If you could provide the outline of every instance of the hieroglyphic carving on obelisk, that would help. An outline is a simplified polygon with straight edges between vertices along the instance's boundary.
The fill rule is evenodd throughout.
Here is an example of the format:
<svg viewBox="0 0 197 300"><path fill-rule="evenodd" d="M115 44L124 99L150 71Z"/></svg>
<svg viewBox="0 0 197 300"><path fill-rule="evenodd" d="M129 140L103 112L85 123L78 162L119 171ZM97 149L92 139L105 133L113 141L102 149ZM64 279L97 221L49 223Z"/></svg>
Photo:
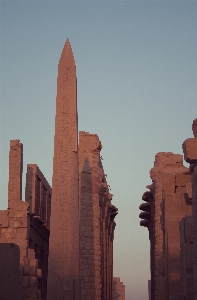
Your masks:
<svg viewBox="0 0 197 300"><path fill-rule="evenodd" d="M50 229L49 256L49 263L47 289L47 299L50 300L76 300L80 299L79 284L79 200L78 177L78 135L77 104L76 68L71 46L68 38L62 52L59 63L58 70L56 108L55 129L53 169L51 214Z"/></svg>

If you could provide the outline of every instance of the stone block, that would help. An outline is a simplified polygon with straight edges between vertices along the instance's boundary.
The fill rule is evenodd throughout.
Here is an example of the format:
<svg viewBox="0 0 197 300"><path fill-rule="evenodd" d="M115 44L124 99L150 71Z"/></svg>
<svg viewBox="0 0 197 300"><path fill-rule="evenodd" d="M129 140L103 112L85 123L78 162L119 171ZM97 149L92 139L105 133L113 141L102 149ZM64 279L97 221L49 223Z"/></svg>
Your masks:
<svg viewBox="0 0 197 300"><path fill-rule="evenodd" d="M31 259L35 259L35 253L34 249L28 249L28 258Z"/></svg>
<svg viewBox="0 0 197 300"><path fill-rule="evenodd" d="M186 215L185 218L185 234L187 243L193 243L194 239L194 228L193 219L192 215Z"/></svg>
<svg viewBox="0 0 197 300"><path fill-rule="evenodd" d="M37 278L41 278L42 276L42 270L40 268L36 268L36 274Z"/></svg>
<svg viewBox="0 0 197 300"><path fill-rule="evenodd" d="M19 269L19 273L21 277L24 273L23 272L23 265L20 264Z"/></svg>
<svg viewBox="0 0 197 300"><path fill-rule="evenodd" d="M31 287L30 290L30 298L35 299L37 299L37 287Z"/></svg>
<svg viewBox="0 0 197 300"><path fill-rule="evenodd" d="M191 163L189 164L197 163L197 138L190 138L185 140L182 146L184 154L184 158L186 162Z"/></svg>
<svg viewBox="0 0 197 300"><path fill-rule="evenodd" d="M29 266L36 267L38 267L38 260L36 259L29 259Z"/></svg>
<svg viewBox="0 0 197 300"><path fill-rule="evenodd" d="M163 176L162 184L162 188L165 194L166 195L170 195L174 193L175 187L175 175L173 174L168 173L164 173Z"/></svg>
<svg viewBox="0 0 197 300"><path fill-rule="evenodd" d="M22 293L23 299L29 299L30 297L30 288L28 287L26 287L22 289Z"/></svg>
<svg viewBox="0 0 197 300"><path fill-rule="evenodd" d="M4 228L8 227L8 210L1 210L0 213L0 223L1 227L5 227Z"/></svg>
<svg viewBox="0 0 197 300"><path fill-rule="evenodd" d="M29 277L30 276L22 276L22 287L24 288L28 287Z"/></svg>
<svg viewBox="0 0 197 300"><path fill-rule="evenodd" d="M24 275L29 276L27 275L31 276L35 276L36 272L36 268L31 266L25 265L24 268Z"/></svg>
<svg viewBox="0 0 197 300"><path fill-rule="evenodd" d="M29 276L28 286L31 287L37 287L37 277L33 276Z"/></svg>
<svg viewBox="0 0 197 300"><path fill-rule="evenodd" d="M18 227L23 228L24 228L24 231L28 226L28 221L26 212L24 216L24 214L22 214L19 216L15 216L14 219L14 224L13 224L15 228L20 228Z"/></svg>
<svg viewBox="0 0 197 300"><path fill-rule="evenodd" d="M25 239L27 238L27 228L17 228L16 233L16 238L18 239L22 239L20 238Z"/></svg>
<svg viewBox="0 0 197 300"><path fill-rule="evenodd" d="M20 248L20 253L22 248L22 250L23 250L21 254L19 255L22 256L26 256L27 241L27 239L25 238L21 238L17 239L16 237L15 242Z"/></svg>
<svg viewBox="0 0 197 300"><path fill-rule="evenodd" d="M187 183L190 183L191 181L191 174L187 173L189 174L185 173L187 174L183 173L177 173L175 177L175 184L176 186L185 187Z"/></svg>

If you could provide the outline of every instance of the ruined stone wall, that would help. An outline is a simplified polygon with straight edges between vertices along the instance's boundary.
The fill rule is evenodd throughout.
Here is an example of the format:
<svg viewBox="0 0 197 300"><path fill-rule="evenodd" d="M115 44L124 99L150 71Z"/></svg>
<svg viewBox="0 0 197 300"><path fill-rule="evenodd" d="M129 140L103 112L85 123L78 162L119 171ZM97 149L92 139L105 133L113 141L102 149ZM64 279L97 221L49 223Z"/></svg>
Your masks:
<svg viewBox="0 0 197 300"><path fill-rule="evenodd" d="M183 288L182 292L186 300L193 300L194 298L194 286L193 265L193 224L192 215L188 215L183 218L180 223L180 242L181 254L180 258L181 268L181 276L183 284Z"/></svg>
<svg viewBox="0 0 197 300"><path fill-rule="evenodd" d="M148 300L151 300L151 280L148 280Z"/></svg>
<svg viewBox="0 0 197 300"><path fill-rule="evenodd" d="M149 232L150 248L150 262L151 280L149 280L148 284L149 296L150 300L151 294L153 298L154 297L155 291L154 277L155 267L155 219L155 210L153 190L154 188L154 184L151 185L153 186L148 186L146 187L150 189L150 191L146 191L143 195L141 199L145 201L145 203L140 204L139 209L143 211L139 214L139 216L142 220L140 221L140 225L148 228Z"/></svg>
<svg viewBox="0 0 197 300"><path fill-rule="evenodd" d="M30 222L29 235L29 248L34 250L35 256L38 262L38 266L42 271L42 275L38 281L38 286L41 291L42 298L46 300L47 288L48 260L49 246L49 233L50 225L51 203L51 198L52 190L49 184L43 174L39 168L36 164L28 164L27 167L26 179L25 200L30 204L29 211Z"/></svg>
<svg viewBox="0 0 197 300"><path fill-rule="evenodd" d="M23 263L23 258L27 255L28 239L28 233L30 224L29 222L29 218L27 215L29 204L21 201L22 197L22 182L23 160L23 146L18 139L10 141L9 164L9 171L8 194L8 209L6 214L8 219L7 224L7 229L2 229L1 242L14 243L20 247L20 263Z"/></svg>
<svg viewBox="0 0 197 300"><path fill-rule="evenodd" d="M88 300L93 299L98 300L102 299L111 300L112 296L113 252L113 233L115 225L114 218L117 213L116 207L111 204L112 195L110 194L103 169L100 156L101 143L97 135L84 132L80 132L79 147L79 167L80 213L80 266L81 288L81 300Z"/></svg>
<svg viewBox="0 0 197 300"><path fill-rule="evenodd" d="M27 164L26 182L25 197L25 201L29 202L30 208L29 207L29 212L33 215L38 216L45 226L49 229L50 227L51 204L51 198L52 190L49 184L43 174L39 168L36 164Z"/></svg>
<svg viewBox="0 0 197 300"><path fill-rule="evenodd" d="M185 140L182 146L184 154L184 158L186 162L190 164L190 173L192 177L190 182L188 183L187 188L188 194L192 201L192 213L190 216L186 216L181 220L180 227L181 251L181 261L182 271L183 287L183 291L184 299L189 300L197 299L197 118L193 122L192 127L194 138L190 138Z"/></svg>
<svg viewBox="0 0 197 300"><path fill-rule="evenodd" d="M113 298L111 299L116 300L125 300L125 287L123 283L123 282L120 281L120 278L114 277L113 280Z"/></svg>
<svg viewBox="0 0 197 300"><path fill-rule="evenodd" d="M188 169L182 165L182 156L169 153L160 153L156 155L154 168L150 172L153 183L146 187L150 190L144 193L142 199L147 202L140 205L141 212L140 215L141 220L140 225L148 228L151 247L151 300L160 299L183 300L197 300L197 203L197 119L194 119L192 127L194 137L186 140L182 145L185 161L191 165Z"/></svg>
<svg viewBox="0 0 197 300"><path fill-rule="evenodd" d="M20 256L19 267L21 279L21 289L22 299L46 299L47 268L48 248L49 231L46 227L40 216L32 212L32 201L21 201L22 189L22 169L23 161L22 144L17 140L12 140L10 143L9 166L8 200L8 209L0 212L0 244L5 243L7 246L13 243L19 247ZM47 187L47 195L51 194L51 189L46 180L36 165L34 170L38 170L37 174L41 182L44 182ZM31 184L31 188L27 186L26 193L28 189L28 194L32 196L27 199L33 199L32 194L35 189L34 184ZM27 175L27 181L29 185L30 182ZM37 202L37 198L35 198L35 202ZM5 289L9 289L8 285ZM6 300L12 299L8 297Z"/></svg>
<svg viewBox="0 0 197 300"><path fill-rule="evenodd" d="M21 300L22 298L21 280L20 273L19 263L20 261L20 251L18 246L14 244L9 243L0 243L0 300L6 300L10 299Z"/></svg>
<svg viewBox="0 0 197 300"><path fill-rule="evenodd" d="M50 205L51 199L51 188L37 165L27 165L26 179L25 202L18 198L22 194L21 190L14 190L16 185L22 189L21 179L22 167L22 144L18 141L11 141L10 158L9 195L10 200L8 209L4 211L0 211L0 243L6 243L8 248L11 243L15 243L18 250L18 270L16 267L15 278L19 275L18 281L21 285L19 289L19 299L46 299L47 289L48 258L49 244ZM81 300L100 299L113 300L113 244L115 224L114 219L117 213L117 208L111 204L112 196L109 191L100 156L101 144L97 135L93 135L83 132L80 135L79 167L80 171L80 262L81 290ZM4 300L10 300L9 296L5 296ZM4 285L7 290L8 288L4 279ZM120 285L116 286L120 291ZM15 291L15 286L13 285L13 291Z"/></svg>
<svg viewBox="0 0 197 300"><path fill-rule="evenodd" d="M195 166L194 171L192 177L192 195L193 217L194 236L194 243L193 254L194 274L194 300L197 300L197 166ZM196 157L197 159L197 154ZM197 150L197 147L196 148Z"/></svg>
<svg viewBox="0 0 197 300"><path fill-rule="evenodd" d="M191 176L187 168L183 166L183 161L182 156L164 152L156 154L154 168L149 172L153 182L149 187L150 191L146 192L143 196L143 200L147 201L148 203L139 207L149 214L146 218L142 213L140 216L145 218L141 223L142 226L148 227L151 246L151 300L170 300L175 295L182 292L181 274L180 265L180 248L179 227L179 223L185 214L190 214L192 209L190 200L187 194L187 184L191 181Z"/></svg>

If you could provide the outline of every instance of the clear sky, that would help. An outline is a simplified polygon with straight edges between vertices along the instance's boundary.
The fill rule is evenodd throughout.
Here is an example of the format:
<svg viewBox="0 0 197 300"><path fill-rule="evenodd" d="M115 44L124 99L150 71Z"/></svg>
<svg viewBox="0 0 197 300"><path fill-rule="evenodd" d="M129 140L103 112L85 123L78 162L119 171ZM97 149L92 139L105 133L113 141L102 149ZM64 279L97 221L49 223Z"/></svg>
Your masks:
<svg viewBox="0 0 197 300"><path fill-rule="evenodd" d="M0 1L1 34L0 38L1 56L1 103L0 110L1 139L0 190L1 196L0 209L7 209L8 156L10 139L20 139L24 146L24 183L27 163L37 163L47 179L51 184L57 72L57 66L62 49L67 37L71 42L77 68L79 130L98 134L103 144L102 154L104 168L111 191L114 195L113 204L120 209L116 221L114 248L114 275L121 278L126 286L126 300L148 300L147 282L150 278L149 265L149 249L148 230L139 226L139 206L142 202L141 196L151 182L149 171L153 166L155 153L168 151L182 154L182 142L187 138L192 136L191 126L193 119L197 117L197 1L89 1L16 1Z"/></svg>

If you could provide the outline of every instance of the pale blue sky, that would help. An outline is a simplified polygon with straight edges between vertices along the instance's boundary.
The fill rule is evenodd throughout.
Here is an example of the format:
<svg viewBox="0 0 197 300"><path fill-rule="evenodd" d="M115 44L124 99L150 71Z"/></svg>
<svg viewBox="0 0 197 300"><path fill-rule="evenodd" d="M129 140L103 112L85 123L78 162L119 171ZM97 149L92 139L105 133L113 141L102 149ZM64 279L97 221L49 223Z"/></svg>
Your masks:
<svg viewBox="0 0 197 300"><path fill-rule="evenodd" d="M147 283L149 277L149 243L147 230L139 226L139 206L142 201L141 196L150 182L149 171L153 165L155 153L162 151L168 151L182 154L182 142L187 138L192 136L191 126L193 119L197 117L197 1L47 1L14 1L0 1L0 4L1 86L1 163L0 167L1 209L7 209L8 156L9 148L9 140L19 138L24 145L24 180L27 163L37 163L51 184L57 70L58 60L67 37L70 39L77 67L78 99L79 129L98 134L103 145L102 155L104 159L103 163L108 182L114 195L113 204L120 208L116 221L114 248L114 275L121 278L126 286L126 300L148 300Z"/></svg>

